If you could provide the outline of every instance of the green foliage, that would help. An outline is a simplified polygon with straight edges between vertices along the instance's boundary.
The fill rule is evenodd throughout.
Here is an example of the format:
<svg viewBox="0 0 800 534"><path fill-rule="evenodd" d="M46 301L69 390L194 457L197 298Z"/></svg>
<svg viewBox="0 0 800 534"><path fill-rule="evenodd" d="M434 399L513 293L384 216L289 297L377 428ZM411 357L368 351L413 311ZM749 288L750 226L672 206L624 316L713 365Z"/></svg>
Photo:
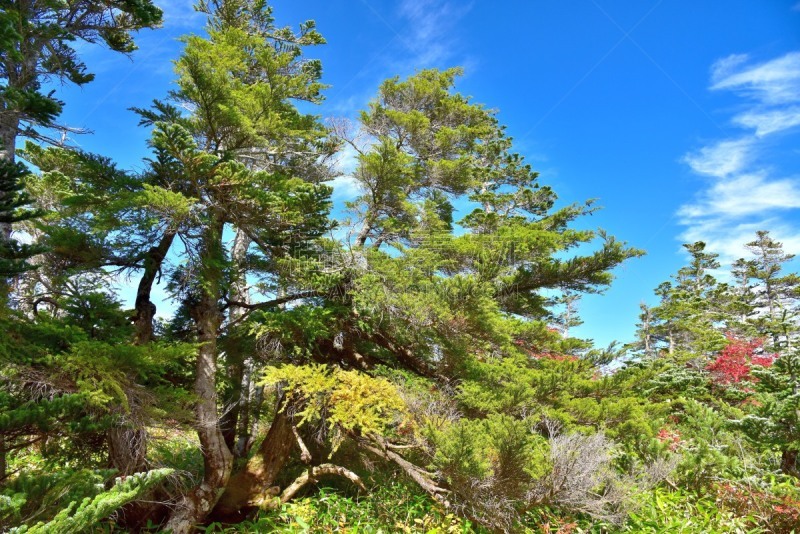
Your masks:
<svg viewBox="0 0 800 534"><path fill-rule="evenodd" d="M33 199L23 191L23 178L29 173L24 165L3 159L0 162L0 223L9 224L28 220L40 216L42 212L30 208ZM41 247L30 245L22 244L13 239L0 236L0 283L4 289L5 285L1 280L20 274L35 267L26 262L30 257L42 251ZM0 291L6 292L1 287Z"/></svg>
<svg viewBox="0 0 800 534"><path fill-rule="evenodd" d="M103 43L112 50L131 54L136 48L131 34L139 29L158 26L163 12L147 0L134 2L119 0L81 0L70 4L58 2L32 3L4 2L0 22L0 27L14 30L4 32L0 56L0 77L4 82L0 89L0 108L14 118L11 124L12 132L3 131L4 140L12 140L12 146L3 148L13 154L13 141L18 132L35 139L42 139L37 127L51 127L61 110L62 104L51 93L45 94L40 91L43 84L52 78L81 85L91 81L94 76L86 71L86 67L78 55L74 42L80 40L90 43Z"/></svg>
<svg viewBox="0 0 800 534"><path fill-rule="evenodd" d="M37 523L31 526L22 526L10 531L16 534L53 533L64 534L83 531L106 519L113 512L142 495L146 490L164 479L174 471L170 469L158 469L142 473L138 473L115 483L110 490L100 493L92 498L88 497L79 502L74 500L65 508L58 512L50 521Z"/></svg>
<svg viewBox="0 0 800 534"><path fill-rule="evenodd" d="M392 532L414 533L419 532L450 534L474 532L483 533L485 529L446 510L416 489L394 478L376 484L370 493L364 496L352 497L328 488L323 487L313 496L296 500L273 512L262 512L256 519L231 526L212 524L205 528L206 533L265 532L288 533L311 532L333 532L344 531L356 533L373 534Z"/></svg>
<svg viewBox="0 0 800 534"><path fill-rule="evenodd" d="M355 127L334 120L329 129L303 105L322 102L321 63L304 55L324 40L310 20L295 30L277 25L265 0L202 0L196 8L207 16L206 35L184 36L175 90L148 109L134 109L151 132L152 157L143 173L126 172L101 155L29 143L19 154L40 170L32 176L7 153L0 169L0 223L15 223L47 247L31 273L25 259L41 250L6 240L0 244L0 277L18 277L13 306L0 312L0 518L26 532L89 530L168 475L168 469L137 474L106 488L121 444L113 438L128 432L135 466L168 465L202 482L175 510L185 529L202 520L229 479L245 497L231 513L241 520L253 504L294 496L291 477L305 471L297 483L316 484L307 469L326 454L371 483L373 494L355 497L326 489L234 527L210 524L206 531L463 532L486 529L534 532L753 532L794 528L797 493L787 477L797 476L800 356L796 349L800 278L782 271L792 257L764 231L747 246L753 257L735 263L733 284L717 281L718 258L700 242L685 246L690 261L656 290L657 306L643 306L637 339L626 351L570 337L580 294L600 292L612 282L614 267L643 253L604 233L575 226L596 209L592 200L565 206L518 152L493 111L454 90L461 69L429 70L384 82ZM10 3L0 14L0 111L21 120L3 139L53 126L62 104L39 90L48 76L81 84L92 80L73 48L72 40L101 41L120 52L132 52L131 31L159 24L160 10L145 2ZM355 221L332 219L329 181L336 173L330 159L344 143L358 153L353 177L361 192L348 206ZM167 325L153 325L152 289L163 274L178 310ZM736 380L722 380L717 365L735 339L752 347ZM133 317L114 294L121 274L139 280ZM172 499L189 490L171 482L160 489ZM417 482L419 489L409 492L399 477ZM281 423L265 439L269 417Z"/></svg>
<svg viewBox="0 0 800 534"><path fill-rule="evenodd" d="M757 534L768 530L752 526L753 517L740 517L731 511L720 508L717 500L712 496L700 496L679 491L675 492L660 490L650 495L644 496L647 500L642 508L632 514L622 532L651 533L694 533L699 532L721 534L736 532Z"/></svg>

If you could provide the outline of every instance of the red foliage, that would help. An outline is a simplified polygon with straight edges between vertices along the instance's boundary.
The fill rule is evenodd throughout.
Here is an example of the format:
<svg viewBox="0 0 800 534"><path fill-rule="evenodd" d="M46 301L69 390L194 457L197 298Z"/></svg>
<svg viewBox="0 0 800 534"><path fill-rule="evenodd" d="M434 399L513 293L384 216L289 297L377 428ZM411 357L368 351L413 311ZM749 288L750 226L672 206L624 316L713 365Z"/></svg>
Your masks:
<svg viewBox="0 0 800 534"><path fill-rule="evenodd" d="M764 367L770 367L777 355L755 354L755 351L761 348L764 340L744 340L728 335L728 344L714 361L706 367L716 378L717 382L724 384L738 383L744 380L755 381L750 372L753 365Z"/></svg>
<svg viewBox="0 0 800 534"><path fill-rule="evenodd" d="M663 427L657 432L657 439L663 443L669 443L669 447L670 451L676 451L682 441L680 433L678 430L673 430Z"/></svg>
<svg viewBox="0 0 800 534"><path fill-rule="evenodd" d="M721 507L730 511L737 517L753 517L753 526L768 527L768 532L793 534L800 523L800 500L788 495L775 495L774 493L766 492L743 485L724 483L716 486L717 500Z"/></svg>

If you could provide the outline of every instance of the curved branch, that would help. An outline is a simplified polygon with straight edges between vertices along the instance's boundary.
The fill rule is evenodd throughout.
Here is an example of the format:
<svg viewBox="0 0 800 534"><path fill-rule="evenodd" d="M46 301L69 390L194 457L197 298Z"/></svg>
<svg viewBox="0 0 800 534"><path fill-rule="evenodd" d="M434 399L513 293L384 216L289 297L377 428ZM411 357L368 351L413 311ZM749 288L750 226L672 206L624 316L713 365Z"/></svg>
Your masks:
<svg viewBox="0 0 800 534"><path fill-rule="evenodd" d="M325 475L337 475L348 479L362 490L367 492L366 488L358 475L343 467L332 464L323 464L311 468L284 489L280 496L280 503L284 504L293 498L306 484L316 482L318 477Z"/></svg>
<svg viewBox="0 0 800 534"><path fill-rule="evenodd" d="M398 345L387 336L379 332L376 332L367 338L380 347L386 350L396 357L399 362L418 375L429 378L434 378L436 374L425 361L421 359L409 349Z"/></svg>

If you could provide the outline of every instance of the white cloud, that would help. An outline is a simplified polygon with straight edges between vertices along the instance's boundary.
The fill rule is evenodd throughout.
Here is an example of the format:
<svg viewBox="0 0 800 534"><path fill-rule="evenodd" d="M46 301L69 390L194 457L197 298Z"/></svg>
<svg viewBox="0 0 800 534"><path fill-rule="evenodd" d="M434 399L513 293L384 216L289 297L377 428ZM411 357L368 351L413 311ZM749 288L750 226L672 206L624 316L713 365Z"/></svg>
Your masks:
<svg viewBox="0 0 800 534"><path fill-rule="evenodd" d="M719 254L722 265L729 265L738 259L751 257L744 245L755 240L756 231L768 229L772 238L783 244L784 252L792 254L800 254L800 231L796 228L777 217L763 217L751 221L732 224L728 222L710 219L698 222L691 226L681 235L681 239L687 242L705 241L708 250Z"/></svg>
<svg viewBox="0 0 800 534"><path fill-rule="evenodd" d="M774 109L766 111L758 111L754 110L745 112L738 115L733 118L733 122L743 127L754 129L756 136L761 137L800 125L800 106L791 106L783 109Z"/></svg>
<svg viewBox="0 0 800 534"><path fill-rule="evenodd" d="M731 55L716 61L711 68L711 80L714 85L728 78L735 72L737 68L744 64L748 61L749 56L745 54L733 54Z"/></svg>
<svg viewBox="0 0 800 534"><path fill-rule="evenodd" d="M160 0L157 5L163 10L164 29L169 29L185 31L195 29L199 26L206 15L194 10L195 0Z"/></svg>
<svg viewBox="0 0 800 534"><path fill-rule="evenodd" d="M759 64L742 68L747 61L747 56L735 55L718 61L712 68L712 90L732 90L768 105L792 103L800 101L800 52L792 52L778 58Z"/></svg>
<svg viewBox="0 0 800 534"><path fill-rule="evenodd" d="M333 192L332 196L334 200L342 200L347 201L355 199L361 192L361 187L358 181L351 175L341 175L326 183L333 188Z"/></svg>
<svg viewBox="0 0 800 534"><path fill-rule="evenodd" d="M339 175L335 178L327 182L334 190L332 195L334 200L347 201L352 200L362 193L360 183L352 176L358 164L358 153L355 148L346 143L337 155L334 168Z"/></svg>
<svg viewBox="0 0 800 534"><path fill-rule="evenodd" d="M686 228L680 237L685 242L705 241L709 250L719 253L722 259L729 262L748 255L744 244L753 240L757 230L769 230L773 238L784 243L785 250L790 253L800 253L800 230L788 220L794 210L800 209L800 179L778 176L772 166L767 166L757 159L765 146L775 147L769 139L800 124L800 52L793 52L761 63L752 63L748 55L732 55L715 62L711 69L711 89L731 91L743 98L743 107L730 118L733 123L750 131L746 135L714 141L686 155L683 160L695 172L712 178L696 196L694 200L680 207L677 214L681 223Z"/></svg>
<svg viewBox="0 0 800 534"><path fill-rule="evenodd" d="M698 218L731 219L772 212L800 208L800 185L796 180L786 179L770 179L763 174L743 174L727 180L718 180L708 189L702 193L698 201L682 206L677 213L688 223L694 223Z"/></svg>
<svg viewBox="0 0 800 534"><path fill-rule="evenodd" d="M703 147L694 153L686 155L683 159L694 171L700 174L723 178L738 172L746 166L750 159L753 146L752 140L748 138L734 140L725 140L712 145Z"/></svg>

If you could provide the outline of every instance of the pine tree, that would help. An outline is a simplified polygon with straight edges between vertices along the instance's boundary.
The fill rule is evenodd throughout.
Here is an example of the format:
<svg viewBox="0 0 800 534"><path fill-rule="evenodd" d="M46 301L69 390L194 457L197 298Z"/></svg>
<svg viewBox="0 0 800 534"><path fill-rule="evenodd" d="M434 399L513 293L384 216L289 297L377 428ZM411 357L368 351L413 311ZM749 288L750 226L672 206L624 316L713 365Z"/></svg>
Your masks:
<svg viewBox="0 0 800 534"><path fill-rule="evenodd" d="M363 116L361 135L351 130L348 140L359 152L359 166L354 175L364 192L350 205L358 218L351 241L315 244L329 254L323 258L306 257L295 265L283 303L296 294L308 297L287 309L265 309L251 317L260 345L275 347L272 358L285 363L284 377L302 373L310 383L325 383L326 368L290 371L295 364L315 362L365 373L364 384L370 384L369 374L389 373L407 384L418 383L420 388L405 392L413 397L422 391L436 399L430 403L472 414L456 425L431 434L417 434L424 447L394 431L392 449L380 435L362 435L342 420L330 421L329 430L367 453L396 464L436 500L458 499L460 505L478 508L486 522L490 507L468 488L480 482L456 464L434 476L418 467L433 460L437 448L459 447L453 441L472 434L482 442L491 437L504 459L494 467L509 475L492 487L498 500L523 493L530 479L513 475L517 444L524 450L540 438L518 434L529 422L525 415L541 405L528 402L529 397L550 399L550 385L568 375L578 389L588 386L594 371L592 363L557 351L571 345L547 329L551 315L544 289L598 291L611 280L608 269L639 253L600 233L602 245L594 255L557 259L553 255L594 239L597 233L569 230L569 223L592 208L581 204L551 211L556 195L537 183L538 175L515 153L491 112L452 91L457 71L423 71L405 80L389 79ZM303 415L316 406L314 397L290 388L284 390L293 402L276 415L269 432L246 469L232 478L216 510L222 517L261 497L289 459L296 437L317 432ZM468 231L455 236L454 203L466 201L472 210L459 224ZM333 394L329 401L355 403L370 390L364 386L345 397ZM414 427L426 428L425 418L436 414L410 413ZM641 409L626 399L627 407L605 403L605 411ZM580 414L591 402L584 398L566 410ZM520 347L537 347L542 351L534 357ZM514 447L503 438L515 434ZM586 419L604 418L597 410ZM483 449L475 457L492 455Z"/></svg>

